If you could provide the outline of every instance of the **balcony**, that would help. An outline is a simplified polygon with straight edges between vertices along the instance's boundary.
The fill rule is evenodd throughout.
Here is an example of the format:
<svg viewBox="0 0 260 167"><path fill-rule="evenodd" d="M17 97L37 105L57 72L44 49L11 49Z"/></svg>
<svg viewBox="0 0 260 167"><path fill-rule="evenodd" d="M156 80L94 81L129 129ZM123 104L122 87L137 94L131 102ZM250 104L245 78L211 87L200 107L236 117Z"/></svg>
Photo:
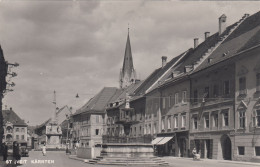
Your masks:
<svg viewBox="0 0 260 167"><path fill-rule="evenodd" d="M6 133L8 134L12 134L13 132L13 130L7 130Z"/></svg>

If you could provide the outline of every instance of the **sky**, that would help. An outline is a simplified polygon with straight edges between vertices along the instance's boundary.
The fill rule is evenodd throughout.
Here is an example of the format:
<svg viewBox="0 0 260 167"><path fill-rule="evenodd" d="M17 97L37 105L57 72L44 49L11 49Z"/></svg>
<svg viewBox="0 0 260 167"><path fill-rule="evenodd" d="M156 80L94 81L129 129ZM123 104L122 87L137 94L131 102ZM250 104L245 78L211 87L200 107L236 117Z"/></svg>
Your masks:
<svg viewBox="0 0 260 167"><path fill-rule="evenodd" d="M201 43L204 39L204 32L208 31L212 34L218 31L218 18L225 13L227 17L227 26L237 21L246 13L253 14L259 11L260 2L256 1L249 2L235 1L164 1L148 0L144 1L116 0L84 0L55 0L51 1L21 0L0 0L0 44L3 50L6 61L11 63L18 62L20 66L11 70L19 75L10 80L16 84L13 92L8 92L3 98L3 109L11 107L19 116L31 125L39 125L49 118L54 111L53 98L53 91L56 91L57 106L60 108L66 105L73 108L74 112L81 107L92 97L104 87L119 87L119 72L123 64L123 59L129 25L130 38L134 65L139 79L144 79L157 68L161 67L161 56L167 56L170 60L193 46L193 39L198 37ZM78 92L79 98L75 97Z"/></svg>

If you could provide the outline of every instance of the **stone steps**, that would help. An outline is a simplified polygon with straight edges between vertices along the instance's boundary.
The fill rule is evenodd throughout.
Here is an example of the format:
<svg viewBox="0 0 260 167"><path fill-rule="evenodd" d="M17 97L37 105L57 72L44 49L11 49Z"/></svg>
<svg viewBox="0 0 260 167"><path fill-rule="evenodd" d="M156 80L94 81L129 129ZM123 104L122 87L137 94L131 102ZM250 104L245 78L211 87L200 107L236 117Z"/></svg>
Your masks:
<svg viewBox="0 0 260 167"><path fill-rule="evenodd" d="M168 166L169 164L163 160L157 157L121 157L107 157L99 156L93 159L88 161L87 163L91 164L108 165L126 165L131 166L137 165L144 166L142 165L149 166Z"/></svg>

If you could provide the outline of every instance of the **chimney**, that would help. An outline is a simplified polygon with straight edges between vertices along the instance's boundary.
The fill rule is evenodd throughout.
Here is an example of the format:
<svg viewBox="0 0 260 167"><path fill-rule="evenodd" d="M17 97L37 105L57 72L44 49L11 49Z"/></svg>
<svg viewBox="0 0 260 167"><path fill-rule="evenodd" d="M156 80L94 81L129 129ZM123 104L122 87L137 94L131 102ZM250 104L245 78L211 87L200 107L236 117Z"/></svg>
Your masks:
<svg viewBox="0 0 260 167"><path fill-rule="evenodd" d="M224 14L220 17L219 18L219 35L221 35L226 29L226 18L227 18L225 14Z"/></svg>
<svg viewBox="0 0 260 167"><path fill-rule="evenodd" d="M199 39L198 38L194 38L194 49L198 46L199 40L198 42Z"/></svg>
<svg viewBox="0 0 260 167"><path fill-rule="evenodd" d="M163 56L161 57L162 61L162 67L164 67L166 65L167 61L167 56Z"/></svg>
<svg viewBox="0 0 260 167"><path fill-rule="evenodd" d="M205 40L210 36L210 32L205 32Z"/></svg>

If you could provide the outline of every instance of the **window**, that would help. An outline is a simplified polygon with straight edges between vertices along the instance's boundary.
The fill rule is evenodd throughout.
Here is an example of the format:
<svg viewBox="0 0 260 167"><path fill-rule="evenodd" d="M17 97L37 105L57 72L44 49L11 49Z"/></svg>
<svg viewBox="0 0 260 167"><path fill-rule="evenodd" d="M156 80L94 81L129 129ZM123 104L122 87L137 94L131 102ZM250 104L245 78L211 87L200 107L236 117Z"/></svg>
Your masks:
<svg viewBox="0 0 260 167"><path fill-rule="evenodd" d="M99 129L97 129L95 131L97 136L98 134L99 136Z"/></svg>
<svg viewBox="0 0 260 167"><path fill-rule="evenodd" d="M21 128L21 132L25 132L25 129L23 128Z"/></svg>
<svg viewBox="0 0 260 167"><path fill-rule="evenodd" d="M162 130L166 129L165 128L165 120L163 116L162 121Z"/></svg>
<svg viewBox="0 0 260 167"><path fill-rule="evenodd" d="M239 80L239 94L242 95L246 94L246 77L240 77Z"/></svg>
<svg viewBox="0 0 260 167"><path fill-rule="evenodd" d="M163 97L162 101L163 99L162 104L163 109L165 109L166 105L165 102L166 104L165 97Z"/></svg>
<svg viewBox="0 0 260 167"><path fill-rule="evenodd" d="M19 140L19 135L16 135L16 140Z"/></svg>
<svg viewBox="0 0 260 167"><path fill-rule="evenodd" d="M253 122L255 127L260 127L260 110L256 110L254 113Z"/></svg>
<svg viewBox="0 0 260 167"><path fill-rule="evenodd" d="M136 132L136 127L134 127L134 135L138 134L136 133L137 131ZM149 134L149 131L148 132Z"/></svg>
<svg viewBox="0 0 260 167"><path fill-rule="evenodd" d="M16 132L19 132L19 128L16 128Z"/></svg>
<svg viewBox="0 0 260 167"><path fill-rule="evenodd" d="M182 103L186 103L187 101L187 91L183 91L182 94Z"/></svg>
<svg viewBox="0 0 260 167"><path fill-rule="evenodd" d="M174 118L174 128L178 128L178 115L175 115Z"/></svg>
<svg viewBox="0 0 260 167"><path fill-rule="evenodd" d="M219 86L218 85L214 85L213 88L213 95L214 97L218 97L219 95Z"/></svg>
<svg viewBox="0 0 260 167"><path fill-rule="evenodd" d="M245 147L243 146L238 146L238 155L245 155Z"/></svg>
<svg viewBox="0 0 260 167"><path fill-rule="evenodd" d="M218 127L218 113L215 113L212 115L213 119L213 127Z"/></svg>
<svg viewBox="0 0 260 167"><path fill-rule="evenodd" d="M255 147L255 154L256 156L260 156L260 146L256 146L258 147Z"/></svg>
<svg viewBox="0 0 260 167"><path fill-rule="evenodd" d="M243 112L239 112L239 127L241 128L245 128L246 119L245 115L245 111L241 111Z"/></svg>
<svg viewBox="0 0 260 167"><path fill-rule="evenodd" d="M97 115L96 118L96 123L99 123L100 119L99 121L99 115Z"/></svg>
<svg viewBox="0 0 260 167"><path fill-rule="evenodd" d="M197 129L198 128L197 125L197 115L194 115L193 120L193 129Z"/></svg>
<svg viewBox="0 0 260 167"><path fill-rule="evenodd" d="M139 130L140 134L139 132L140 136L142 133L142 127L140 125Z"/></svg>
<svg viewBox="0 0 260 167"><path fill-rule="evenodd" d="M193 98L194 103L198 102L198 91L196 90L194 90L194 100Z"/></svg>
<svg viewBox="0 0 260 167"><path fill-rule="evenodd" d="M186 127L186 115L182 115L182 127Z"/></svg>
<svg viewBox="0 0 260 167"><path fill-rule="evenodd" d="M171 118L172 117L168 116L167 121L168 129L171 129Z"/></svg>
<svg viewBox="0 0 260 167"><path fill-rule="evenodd" d="M224 82L224 95L226 95L230 93L230 89L229 80L225 81Z"/></svg>
<svg viewBox="0 0 260 167"><path fill-rule="evenodd" d="M157 129L156 131L157 125L155 122L154 127L153 131L154 129L153 133L154 132L155 135L157 131Z"/></svg>
<svg viewBox="0 0 260 167"><path fill-rule="evenodd" d="M205 87L204 92L204 97L202 98L209 98L209 87Z"/></svg>
<svg viewBox="0 0 260 167"><path fill-rule="evenodd" d="M256 91L260 91L260 73L257 73L256 78Z"/></svg>
<svg viewBox="0 0 260 167"><path fill-rule="evenodd" d="M229 124L229 118L228 109L227 111L223 111L223 126L228 126Z"/></svg>
<svg viewBox="0 0 260 167"><path fill-rule="evenodd" d="M178 104L179 102L179 94L177 93L175 93L175 104Z"/></svg>
<svg viewBox="0 0 260 167"><path fill-rule="evenodd" d="M148 129L148 134L151 134L151 124L149 124Z"/></svg>
<svg viewBox="0 0 260 167"><path fill-rule="evenodd" d="M172 97L171 94L168 99L168 103L169 109L171 107L171 103Z"/></svg>
<svg viewBox="0 0 260 167"><path fill-rule="evenodd" d="M23 134L22 136L21 134L21 139L24 140L25 139Z"/></svg>
<svg viewBox="0 0 260 167"><path fill-rule="evenodd" d="M204 119L204 126L205 128L209 128L209 114L207 114L209 113L205 114Z"/></svg>

